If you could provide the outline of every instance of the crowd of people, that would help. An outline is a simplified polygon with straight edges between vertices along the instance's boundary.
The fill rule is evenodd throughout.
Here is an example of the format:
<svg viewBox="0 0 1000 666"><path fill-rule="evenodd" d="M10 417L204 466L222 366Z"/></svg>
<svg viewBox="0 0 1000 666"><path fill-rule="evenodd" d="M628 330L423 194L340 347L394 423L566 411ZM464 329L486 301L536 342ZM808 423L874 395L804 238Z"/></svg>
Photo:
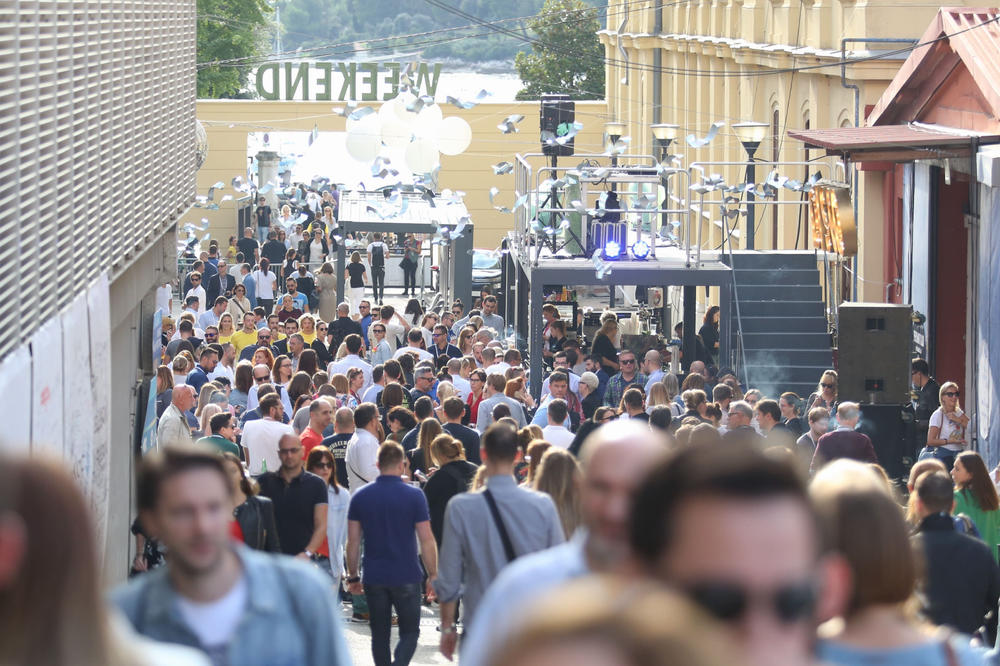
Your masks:
<svg viewBox="0 0 1000 666"><path fill-rule="evenodd" d="M414 298L402 311L358 297L356 312L348 302L315 307L295 274L261 294L267 259L233 277L213 247L200 267L186 277L195 292L178 318L164 317L162 362L157 373L157 450L144 456L138 474L133 581L113 592L109 607L98 599L96 556L83 499L64 472L50 466L4 460L0 471L0 664L142 663L140 644L169 651L175 664L350 664L340 616L370 626L372 661L378 666L410 663L417 648L422 614L434 612L441 654L473 666L582 662L588 664L978 664L994 658L1000 593L1000 510L995 473L969 445L958 385L936 383L923 359L913 360L914 409L927 443L901 488L879 466L876 443L857 429L862 408L839 397L836 371L824 372L813 395L765 394L697 359L682 377L671 372L667 349L633 350L623 345L613 313L584 348L553 305L544 307L544 384L531 388L521 352L508 347L494 294L429 313ZM73 598L54 610L36 599L43 578L48 599ZM72 540L65 549L38 534Z"/></svg>

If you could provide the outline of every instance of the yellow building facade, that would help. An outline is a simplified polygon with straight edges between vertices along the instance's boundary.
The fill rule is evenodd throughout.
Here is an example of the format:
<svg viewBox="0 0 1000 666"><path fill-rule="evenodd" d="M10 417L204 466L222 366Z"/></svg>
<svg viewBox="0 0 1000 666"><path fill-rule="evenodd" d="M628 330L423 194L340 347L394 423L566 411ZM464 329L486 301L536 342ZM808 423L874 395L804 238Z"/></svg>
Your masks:
<svg viewBox="0 0 1000 666"><path fill-rule="evenodd" d="M491 166L504 161L513 162L516 153L540 153L539 102L482 103L468 110L443 104L444 116L460 116L468 122L472 130L471 143L466 151L456 156L442 155L439 188L466 192L465 203L475 226L475 246L494 249L513 226L514 216L496 211L490 200L490 187L498 187L495 205L512 207L515 199L513 174L496 176ZM230 183L235 176L246 176L248 134L255 132L333 132L345 132L346 118L333 112L334 103L319 102L222 100L198 100L197 117L206 130L208 146L206 159L198 174L198 191L204 196L212 185L220 181L226 186L221 195L232 194ZM585 125L575 139L577 154L602 152L603 124L608 117L605 102L576 102L576 119ZM208 233L223 244L237 232L237 198L219 203L219 209L192 208L183 222L198 223L202 217L209 221ZM513 114L524 115L516 133L504 134L496 127ZM356 162L360 177L370 173L370 164ZM346 154L330 154L330 162L352 159ZM575 164L574 157L565 157L566 164Z"/></svg>
<svg viewBox="0 0 1000 666"><path fill-rule="evenodd" d="M678 124L678 137L670 152L684 154L684 163L706 162L706 171L723 175L727 183L744 182L744 167L710 164L746 161L746 153L731 127L735 123L754 121L768 124L768 131L756 154L757 161L787 163L820 158L818 151L806 152L802 143L788 138L786 132L794 129L854 126L858 117L863 125L866 108L878 100L905 57L908 43L887 40L916 40L923 32L940 5L906 1L871 2L780 0L691 0L679 2L611 0L606 30L599 32L607 60L607 113L625 124L634 150L652 151L651 123ZM883 244L880 179L866 179L862 171L859 186L859 300L884 301L884 285L880 284ZM811 246L812 228L807 213L798 206L757 206L755 215L756 249L803 249ZM694 149L683 140L690 133L704 138L715 121L727 123L712 142ZM819 169L824 177L842 181L852 175L827 160ZM799 180L814 170L804 165L778 166L780 175ZM706 244L715 247L722 241L722 229L703 219ZM846 48L848 59L882 54L883 58L848 64L841 78L842 48ZM772 167L764 164L757 167L756 182L762 182ZM799 200L802 194L782 189L779 200ZM741 217L739 247L746 247L746 219Z"/></svg>

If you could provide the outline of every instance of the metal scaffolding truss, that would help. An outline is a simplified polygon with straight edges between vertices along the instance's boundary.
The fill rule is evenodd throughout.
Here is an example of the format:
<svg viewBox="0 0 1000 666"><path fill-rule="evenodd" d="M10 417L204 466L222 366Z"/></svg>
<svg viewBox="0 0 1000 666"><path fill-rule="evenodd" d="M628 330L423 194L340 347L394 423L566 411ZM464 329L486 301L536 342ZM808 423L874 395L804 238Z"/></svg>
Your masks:
<svg viewBox="0 0 1000 666"><path fill-rule="evenodd" d="M343 236L356 232L408 233L423 234L429 239L439 233L441 229L453 230L464 226L460 237L452 240L444 239L437 243L440 272L439 281L446 302L459 298L468 303L472 303L472 260L474 228L465 205L457 200L432 199L417 192L403 192L390 199L381 190L372 192L360 191L344 192L341 197L339 222ZM345 290L346 242L341 242L337 251L338 264L341 268L337 271L338 289L338 302L344 302Z"/></svg>

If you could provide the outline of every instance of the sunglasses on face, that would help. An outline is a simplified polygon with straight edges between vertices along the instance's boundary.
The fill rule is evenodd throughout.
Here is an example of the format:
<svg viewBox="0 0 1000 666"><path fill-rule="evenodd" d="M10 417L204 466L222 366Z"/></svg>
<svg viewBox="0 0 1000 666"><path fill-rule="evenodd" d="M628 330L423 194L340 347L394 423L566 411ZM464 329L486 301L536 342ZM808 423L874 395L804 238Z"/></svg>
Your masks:
<svg viewBox="0 0 1000 666"><path fill-rule="evenodd" d="M314 464L313 467L316 468L332 469L334 465L329 461L321 461Z"/></svg>
<svg viewBox="0 0 1000 666"><path fill-rule="evenodd" d="M201 278L192 278L191 281L194 282L200 282L201 280Z"/></svg>
<svg viewBox="0 0 1000 666"><path fill-rule="evenodd" d="M961 392L957 391L951 391L949 392L945 392L943 395L947 397L959 397Z"/></svg>
<svg viewBox="0 0 1000 666"><path fill-rule="evenodd" d="M254 376L254 380L258 382L265 381L269 379L269 377L267 376Z"/></svg>
<svg viewBox="0 0 1000 666"><path fill-rule="evenodd" d="M632 365L636 363L635 359L622 359L621 361L620 359L620 364L625 365Z"/></svg>
<svg viewBox="0 0 1000 666"><path fill-rule="evenodd" d="M375 328L377 329L373 329L375 333L385 333L385 329Z"/></svg>
<svg viewBox="0 0 1000 666"><path fill-rule="evenodd" d="M271 339L270 336L259 336L257 341L261 341L265 342L270 340Z"/></svg>
<svg viewBox="0 0 1000 666"><path fill-rule="evenodd" d="M821 388L831 389L835 388L835 384L825 383L821 383Z"/></svg>
<svg viewBox="0 0 1000 666"><path fill-rule="evenodd" d="M206 339L214 338L218 336L217 335L216 333L206 333L205 335Z"/></svg>
<svg viewBox="0 0 1000 666"><path fill-rule="evenodd" d="M785 584L767 593L751 592L735 583L707 581L688 585L682 588L691 599L720 621L732 622L741 620L751 605L760 604L769 606L775 617L783 623L790 624L804 619L812 615L817 601L815 586L809 581Z"/></svg>

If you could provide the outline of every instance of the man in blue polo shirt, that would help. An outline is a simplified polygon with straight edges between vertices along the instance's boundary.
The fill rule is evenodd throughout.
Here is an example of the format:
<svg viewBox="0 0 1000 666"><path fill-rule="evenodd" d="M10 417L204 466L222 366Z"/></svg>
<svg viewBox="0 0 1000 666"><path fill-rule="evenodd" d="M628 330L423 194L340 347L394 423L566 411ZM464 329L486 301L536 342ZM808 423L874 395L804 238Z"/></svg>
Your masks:
<svg viewBox="0 0 1000 666"><path fill-rule="evenodd" d="M405 453L397 442L387 441L379 447L377 462L380 474L373 482L358 489L352 497L348 513L347 569L348 590L353 594L365 594L369 608L373 658L376 666L407 666L414 653L418 643L423 575L418 558L417 539L420 543L420 555L427 573L426 594L433 599L433 583L437 576L437 548L430 526L428 506L424 494L404 481ZM391 613L394 607L398 617L399 639L394 654L390 654ZM364 540L364 585L359 574L360 556L362 536Z"/></svg>

